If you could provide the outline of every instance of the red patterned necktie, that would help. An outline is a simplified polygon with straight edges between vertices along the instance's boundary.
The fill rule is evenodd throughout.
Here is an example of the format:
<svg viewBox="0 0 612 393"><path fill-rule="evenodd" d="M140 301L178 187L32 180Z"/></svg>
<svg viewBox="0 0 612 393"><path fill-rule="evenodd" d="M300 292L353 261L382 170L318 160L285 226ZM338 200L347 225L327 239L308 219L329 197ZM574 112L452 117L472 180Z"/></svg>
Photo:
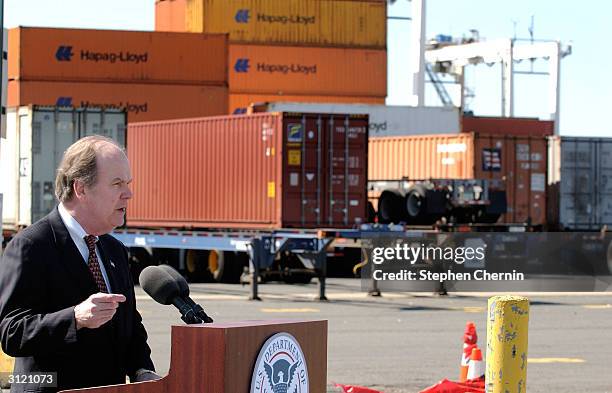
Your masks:
<svg viewBox="0 0 612 393"><path fill-rule="evenodd" d="M89 253L88 260L88 266L90 270L100 292L104 293L108 293L108 291L101 271L97 256L95 250L95 243L97 242L97 238L92 235L88 235L84 237L84 239L87 245Z"/></svg>

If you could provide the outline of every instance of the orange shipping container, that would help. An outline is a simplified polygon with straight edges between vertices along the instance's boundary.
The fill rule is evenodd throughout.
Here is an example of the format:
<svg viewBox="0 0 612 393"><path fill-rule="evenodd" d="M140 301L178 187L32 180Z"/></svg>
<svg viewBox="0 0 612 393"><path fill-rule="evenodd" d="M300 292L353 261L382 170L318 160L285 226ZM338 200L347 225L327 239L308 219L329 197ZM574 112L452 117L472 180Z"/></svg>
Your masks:
<svg viewBox="0 0 612 393"><path fill-rule="evenodd" d="M368 116L270 113L252 115L215 117L129 124L127 135L128 156L132 165L134 197L128 206L127 223L132 226L222 228L269 228L294 227L307 228L330 227L351 227L366 220L367 130Z"/></svg>
<svg viewBox="0 0 612 393"><path fill-rule="evenodd" d="M155 4L155 30L158 31L183 32L187 31L186 26L186 12L187 0L158 0Z"/></svg>
<svg viewBox="0 0 612 393"><path fill-rule="evenodd" d="M362 97L340 96L310 96L288 95L257 95L235 94L230 94L229 103L229 114L236 114L246 113L248 108L251 104L275 102L289 102L312 103L347 103L376 104L385 105L385 98L381 97Z"/></svg>
<svg viewBox="0 0 612 393"><path fill-rule="evenodd" d="M18 27L9 31L8 74L11 80L74 81L95 82L113 82L118 81L144 83L203 84L226 85L228 80L227 67L228 52L227 35L221 34L208 35L204 34L150 32L98 30Z"/></svg>
<svg viewBox="0 0 612 393"><path fill-rule="evenodd" d="M8 91L8 107L33 104L83 107L88 106L100 107L127 108L129 122L182 118L189 117L223 115L227 114L228 92L225 86L137 84L101 83L72 83L31 81L25 82L10 81Z"/></svg>
<svg viewBox="0 0 612 393"><path fill-rule="evenodd" d="M229 33L231 42L288 45L331 46L373 48L386 48L386 0L374 0L248 0L162 0L156 4L156 26L169 26L172 32L184 27L188 31L200 33Z"/></svg>
<svg viewBox="0 0 612 393"><path fill-rule="evenodd" d="M387 94L387 50L342 49L338 48L271 46L230 44L229 79L231 93L254 94L356 96L366 96L384 98Z"/></svg>
<svg viewBox="0 0 612 393"><path fill-rule="evenodd" d="M462 119L462 132L474 132L498 135L543 136L552 136L554 133L554 122L530 118L516 118L494 117L482 117L464 116Z"/></svg>
<svg viewBox="0 0 612 393"><path fill-rule="evenodd" d="M542 225L546 223L546 189L547 141L545 137L530 137L468 133L454 135L437 135L373 138L369 140L368 180L388 180L406 177L412 179L501 179L505 184L508 208L502 219L504 223L530 223L534 225Z"/></svg>

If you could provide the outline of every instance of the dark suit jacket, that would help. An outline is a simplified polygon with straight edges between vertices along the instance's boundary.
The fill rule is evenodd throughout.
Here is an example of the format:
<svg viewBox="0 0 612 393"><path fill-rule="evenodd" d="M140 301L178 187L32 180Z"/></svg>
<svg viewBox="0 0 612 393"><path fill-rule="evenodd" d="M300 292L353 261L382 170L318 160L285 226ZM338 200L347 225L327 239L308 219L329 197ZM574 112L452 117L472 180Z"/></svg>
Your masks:
<svg viewBox="0 0 612 393"><path fill-rule="evenodd" d="M11 392L53 392L58 390L124 383L126 375L132 376L140 368L154 370L146 340L147 335L136 308L134 290L130 275L126 250L122 243L109 235L100 236L97 244L107 273L112 292L124 294L127 300L119 306L112 320L97 329L82 328L77 331L74 315L74 307L98 291L94 280L83 258L70 236L56 208L52 213L20 232L8 245L0 263L0 339L3 351L10 356L16 357L14 372L58 372L58 388L42 388L36 385L13 385Z"/></svg>

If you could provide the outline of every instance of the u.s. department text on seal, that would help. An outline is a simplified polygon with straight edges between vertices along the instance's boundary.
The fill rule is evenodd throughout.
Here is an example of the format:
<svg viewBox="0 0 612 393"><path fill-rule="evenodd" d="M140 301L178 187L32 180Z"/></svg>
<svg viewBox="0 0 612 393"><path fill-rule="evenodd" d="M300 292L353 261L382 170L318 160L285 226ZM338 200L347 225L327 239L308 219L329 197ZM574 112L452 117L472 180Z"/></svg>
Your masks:
<svg viewBox="0 0 612 393"><path fill-rule="evenodd" d="M250 393L308 393L309 389L307 365L301 348L298 342L291 334L282 332L273 335L265 342L260 351L255 365L251 381Z"/></svg>

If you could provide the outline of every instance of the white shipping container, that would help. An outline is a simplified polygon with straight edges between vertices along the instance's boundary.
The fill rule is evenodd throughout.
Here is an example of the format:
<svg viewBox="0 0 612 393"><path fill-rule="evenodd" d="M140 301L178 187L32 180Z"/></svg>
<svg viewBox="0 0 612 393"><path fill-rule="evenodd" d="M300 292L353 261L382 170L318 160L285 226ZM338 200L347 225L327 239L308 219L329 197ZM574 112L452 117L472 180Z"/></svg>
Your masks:
<svg viewBox="0 0 612 393"><path fill-rule="evenodd" d="M550 137L549 142L549 222L566 230L599 230L605 225L612 229L612 138L566 137Z"/></svg>
<svg viewBox="0 0 612 393"><path fill-rule="evenodd" d="M1 72L2 72L0 80L1 84L0 93L0 108L1 112L0 121L0 138L6 138L6 111L8 88L8 30L3 28L3 38L1 58Z"/></svg>
<svg viewBox="0 0 612 393"><path fill-rule="evenodd" d="M54 192L56 170L66 148L79 138L95 134L110 137L125 146L126 115L124 111L112 109L55 107L24 106L7 109L7 137L0 146L0 174L1 172L0 191L4 197L2 216L3 229L13 230L29 225L48 214L57 204Z"/></svg>
<svg viewBox="0 0 612 393"><path fill-rule="evenodd" d="M420 107L350 104L310 103L273 102L254 106L252 110L258 112L264 111L269 112L327 113L332 114L368 114L370 119L369 136L374 137L401 136L427 134L454 134L460 132L460 116L458 108L436 107Z"/></svg>

